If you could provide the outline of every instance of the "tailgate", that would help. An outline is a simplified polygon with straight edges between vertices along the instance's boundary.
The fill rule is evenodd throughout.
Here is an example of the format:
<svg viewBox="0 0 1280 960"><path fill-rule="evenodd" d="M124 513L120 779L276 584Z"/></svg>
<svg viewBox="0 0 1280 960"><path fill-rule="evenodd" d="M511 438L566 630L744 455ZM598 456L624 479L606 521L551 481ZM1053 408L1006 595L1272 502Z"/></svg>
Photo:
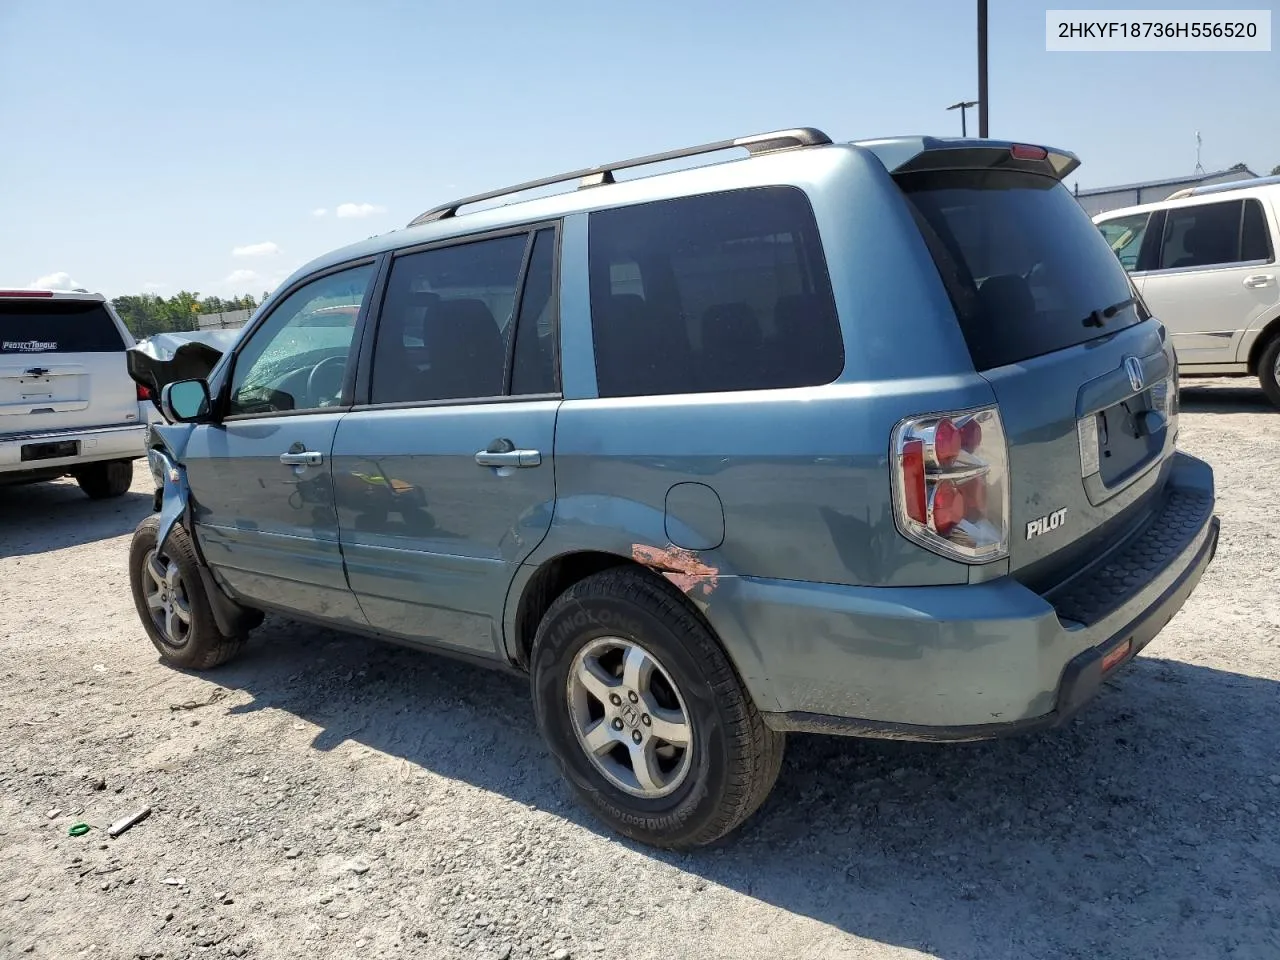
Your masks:
<svg viewBox="0 0 1280 960"><path fill-rule="evenodd" d="M1019 580L1042 592L1122 538L1146 518L1161 488L1176 439L1176 387L1171 387L1174 359L1156 322L1150 320L1097 342L983 372L997 396L1009 449L1010 501L1009 565ZM1140 370L1140 384L1129 378Z"/></svg>
<svg viewBox="0 0 1280 960"><path fill-rule="evenodd" d="M1118 541L1146 519L1163 484L1176 439L1176 364L1161 325L1150 317L1114 254L1047 161L1017 160L1040 149L987 145L962 149L933 148L894 172L951 297L975 369L989 381L996 395L1009 449L1009 564L1014 576L1039 590L1046 589Z"/></svg>
<svg viewBox="0 0 1280 960"><path fill-rule="evenodd" d="M0 298L0 435L26 434L139 421L137 392L125 369L125 341L102 301L71 299L18 299Z"/></svg>

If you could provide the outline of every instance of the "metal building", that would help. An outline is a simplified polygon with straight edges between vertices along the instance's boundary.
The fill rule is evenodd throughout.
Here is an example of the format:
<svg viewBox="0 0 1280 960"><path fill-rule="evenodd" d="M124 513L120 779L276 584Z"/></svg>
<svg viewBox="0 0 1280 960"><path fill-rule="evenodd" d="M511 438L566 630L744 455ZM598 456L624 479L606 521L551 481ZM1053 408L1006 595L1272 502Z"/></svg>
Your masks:
<svg viewBox="0 0 1280 960"><path fill-rule="evenodd" d="M1106 211L1166 199L1175 192L1189 187L1254 178L1256 174L1242 164L1222 171L1108 187L1076 189L1074 193L1084 209L1091 217Z"/></svg>

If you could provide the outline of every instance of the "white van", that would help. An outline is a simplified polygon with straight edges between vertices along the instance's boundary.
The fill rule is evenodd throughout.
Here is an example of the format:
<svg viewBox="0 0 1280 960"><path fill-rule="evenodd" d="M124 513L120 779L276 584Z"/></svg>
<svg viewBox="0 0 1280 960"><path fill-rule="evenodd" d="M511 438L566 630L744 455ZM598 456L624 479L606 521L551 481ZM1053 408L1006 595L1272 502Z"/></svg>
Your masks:
<svg viewBox="0 0 1280 960"><path fill-rule="evenodd" d="M102 294L40 290L0 290L0 486L73 476L90 499L122 496L131 486L134 460L144 456L148 400L145 389L136 385L127 374L125 352L135 344L133 338Z"/></svg>
<svg viewBox="0 0 1280 960"><path fill-rule="evenodd" d="M1093 218L1136 285L1148 307L1170 332L1182 375L1258 376L1268 398L1280 407L1280 287L1276 259L1280 243L1280 176L1189 188L1159 202L1105 212Z"/></svg>

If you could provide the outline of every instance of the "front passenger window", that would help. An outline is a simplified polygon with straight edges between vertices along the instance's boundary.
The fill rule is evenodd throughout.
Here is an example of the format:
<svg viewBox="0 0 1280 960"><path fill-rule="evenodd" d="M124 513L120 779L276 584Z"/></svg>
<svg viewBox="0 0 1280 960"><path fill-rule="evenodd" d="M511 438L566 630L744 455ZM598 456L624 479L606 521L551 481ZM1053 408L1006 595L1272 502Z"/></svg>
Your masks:
<svg viewBox="0 0 1280 960"><path fill-rule="evenodd" d="M288 296L253 333L237 355L233 371L228 415L321 409L339 404L357 316L374 273L374 265L368 264L324 276L301 287Z"/></svg>

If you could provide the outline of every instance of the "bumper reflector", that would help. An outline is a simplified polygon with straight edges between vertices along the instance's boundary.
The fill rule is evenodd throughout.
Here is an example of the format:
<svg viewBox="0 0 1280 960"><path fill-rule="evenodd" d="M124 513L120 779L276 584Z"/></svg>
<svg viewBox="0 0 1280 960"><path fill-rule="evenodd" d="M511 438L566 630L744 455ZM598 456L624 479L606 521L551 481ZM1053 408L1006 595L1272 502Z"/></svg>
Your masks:
<svg viewBox="0 0 1280 960"><path fill-rule="evenodd" d="M1103 658L1101 668L1104 674L1108 672L1126 658L1130 651L1131 647L1131 640L1125 640L1124 642L1108 653Z"/></svg>

